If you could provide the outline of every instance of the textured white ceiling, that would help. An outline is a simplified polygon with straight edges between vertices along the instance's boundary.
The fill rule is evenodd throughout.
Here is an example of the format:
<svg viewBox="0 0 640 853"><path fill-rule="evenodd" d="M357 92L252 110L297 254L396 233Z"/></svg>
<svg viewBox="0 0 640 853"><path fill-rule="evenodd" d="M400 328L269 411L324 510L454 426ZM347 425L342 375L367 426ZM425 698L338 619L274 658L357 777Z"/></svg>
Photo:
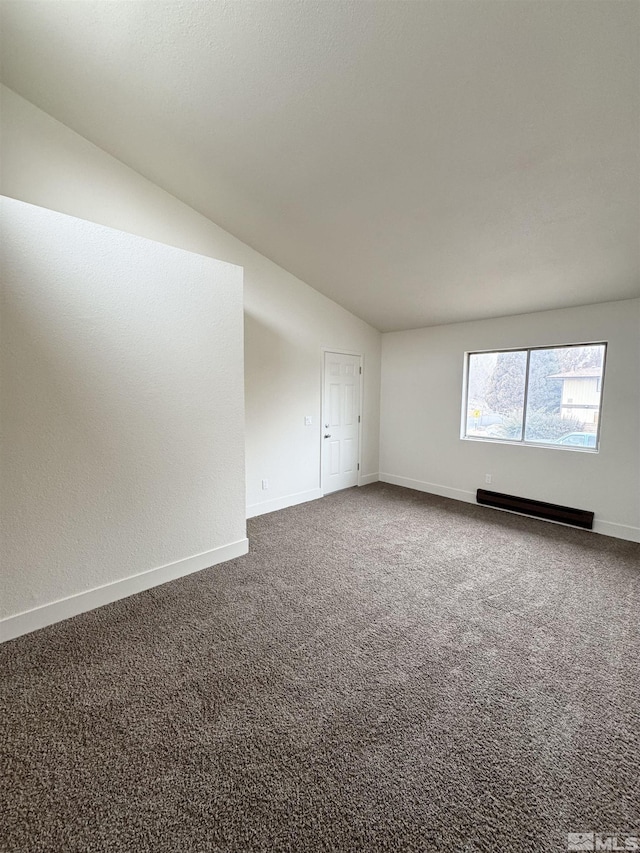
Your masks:
<svg viewBox="0 0 640 853"><path fill-rule="evenodd" d="M634 1L514 0L394 2L311 0L184 2L7 2L3 2L3 80L8 86L379 329L392 330L633 297L640 294L640 4Z"/></svg>

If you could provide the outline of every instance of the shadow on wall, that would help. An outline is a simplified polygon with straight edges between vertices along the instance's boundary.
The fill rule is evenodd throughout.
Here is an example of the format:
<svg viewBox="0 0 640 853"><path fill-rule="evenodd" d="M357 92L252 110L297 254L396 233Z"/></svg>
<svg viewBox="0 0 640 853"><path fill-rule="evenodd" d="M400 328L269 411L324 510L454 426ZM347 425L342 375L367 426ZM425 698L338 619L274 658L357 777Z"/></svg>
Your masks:
<svg viewBox="0 0 640 853"><path fill-rule="evenodd" d="M245 309L245 398L247 491L249 504L268 497L257 493L261 478L272 478L270 497L278 490L284 495L318 487L321 383L321 349L312 342L305 346L301 345L300 336L288 337L278 328ZM309 414L313 419L312 427L305 426L304 419Z"/></svg>
<svg viewBox="0 0 640 853"><path fill-rule="evenodd" d="M270 415L277 416L282 390L281 378L286 374L288 365L295 357L295 351L292 346L278 330L268 325L245 310L244 317L245 394L245 410L247 424L254 423L254 418L267 418L261 425L262 429L269 430Z"/></svg>
<svg viewBox="0 0 640 853"><path fill-rule="evenodd" d="M301 379L295 367L300 355L293 342L286 339L278 329L268 325L245 310L244 319L245 341L245 414L247 434L247 473L249 477L249 461L254 450L254 462L262 466L264 475L273 455L279 456L286 451L290 414L290 410L296 403Z"/></svg>

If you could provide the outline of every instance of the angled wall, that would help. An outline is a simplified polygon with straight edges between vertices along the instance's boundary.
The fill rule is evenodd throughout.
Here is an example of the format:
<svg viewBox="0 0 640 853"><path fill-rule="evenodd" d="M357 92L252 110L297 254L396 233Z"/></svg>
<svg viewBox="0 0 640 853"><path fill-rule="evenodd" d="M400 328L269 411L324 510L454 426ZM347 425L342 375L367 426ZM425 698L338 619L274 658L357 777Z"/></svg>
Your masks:
<svg viewBox="0 0 640 853"><path fill-rule="evenodd" d="M379 446L380 333L149 181L5 87L2 87L2 193L8 196L239 265L244 268L246 431L246 497L249 516L320 496L320 426L322 346L364 355L364 382L361 461L362 483L377 479ZM270 482L267 492L261 488L263 478ZM305 416L312 416L312 426L305 426Z"/></svg>

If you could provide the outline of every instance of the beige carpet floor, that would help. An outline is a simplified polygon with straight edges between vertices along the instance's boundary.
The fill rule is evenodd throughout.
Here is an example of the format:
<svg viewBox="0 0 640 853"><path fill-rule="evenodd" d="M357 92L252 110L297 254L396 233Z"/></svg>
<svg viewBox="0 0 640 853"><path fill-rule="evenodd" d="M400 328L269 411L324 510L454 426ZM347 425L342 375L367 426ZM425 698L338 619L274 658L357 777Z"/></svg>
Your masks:
<svg viewBox="0 0 640 853"><path fill-rule="evenodd" d="M259 851L534 853L567 851L567 832L640 832L640 545L376 483L249 521L250 554L0 646L3 780L0 808L0 850L16 853L248 853Z"/></svg>

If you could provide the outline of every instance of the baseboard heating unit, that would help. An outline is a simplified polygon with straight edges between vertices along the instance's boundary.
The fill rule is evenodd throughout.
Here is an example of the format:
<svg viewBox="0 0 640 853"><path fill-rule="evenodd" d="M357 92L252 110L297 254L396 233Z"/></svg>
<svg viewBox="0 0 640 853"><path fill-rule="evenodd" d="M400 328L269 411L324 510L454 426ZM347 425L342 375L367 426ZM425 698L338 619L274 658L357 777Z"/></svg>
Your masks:
<svg viewBox="0 0 640 853"><path fill-rule="evenodd" d="M500 509L570 525L590 530L593 528L594 513L587 511L543 502L485 490L478 488L476 499L478 504L489 506Z"/></svg>

